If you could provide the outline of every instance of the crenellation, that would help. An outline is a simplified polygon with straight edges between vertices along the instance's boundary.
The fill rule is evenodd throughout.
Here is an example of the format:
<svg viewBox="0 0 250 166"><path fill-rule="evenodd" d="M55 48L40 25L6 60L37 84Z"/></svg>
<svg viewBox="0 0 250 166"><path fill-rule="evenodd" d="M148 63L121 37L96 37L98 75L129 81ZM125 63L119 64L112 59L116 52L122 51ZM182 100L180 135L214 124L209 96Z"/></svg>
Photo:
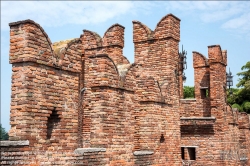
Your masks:
<svg viewBox="0 0 250 166"><path fill-rule="evenodd" d="M142 43L148 40L152 40L151 39L153 40L153 31L145 25L142 23L138 21L134 21L132 22L133 24L133 41L134 43L138 43L138 42Z"/></svg>
<svg viewBox="0 0 250 166"><path fill-rule="evenodd" d="M101 47L102 45L102 40L100 36L96 33L88 30L83 30L84 33L81 35L81 39L83 44L83 48L84 50L98 48L96 47Z"/></svg>
<svg viewBox="0 0 250 166"><path fill-rule="evenodd" d="M209 66L208 61L208 60L205 56L198 52L194 51L193 52L193 66L194 68L201 67L208 67Z"/></svg>
<svg viewBox="0 0 250 166"><path fill-rule="evenodd" d="M114 23L104 34L102 39L97 33L87 30L83 30L83 34L78 38L52 43L47 35L40 25L31 20L10 23L10 62L12 66L12 92L11 96L9 141L1 143L1 155L14 158L1 158L1 165L10 165L9 161L14 162L25 162L38 165L74 165L73 162L79 162L83 165L122 165L126 166L153 165L181 165L187 162L197 165L249 165L250 149L249 116L234 109L226 103L226 77L227 51L222 49L219 45L208 46L208 58L198 52L193 51L193 59L195 94L195 99L183 99L183 87L181 59L179 55L180 27L180 19L169 13L160 20L153 31L139 21L133 21L133 39L135 51L135 63L131 64L123 54L124 40L124 26ZM29 152L31 155L22 155Z"/></svg>
<svg viewBox="0 0 250 166"><path fill-rule="evenodd" d="M212 63L218 62L224 65L226 65L225 60L223 58L225 57L222 57L226 54L223 54L223 50L222 52L220 45L212 45L208 46L208 53L209 61L210 65Z"/></svg>
<svg viewBox="0 0 250 166"><path fill-rule="evenodd" d="M154 37L155 39L172 38L178 41L180 41L180 22L181 20L175 16L171 14L167 14L169 15L164 16L158 23L154 31Z"/></svg>
<svg viewBox="0 0 250 166"><path fill-rule="evenodd" d="M126 28L119 24L115 24L113 25L105 32L102 41L103 39L103 46L115 46L113 45L120 46L122 49L124 46L124 29Z"/></svg>

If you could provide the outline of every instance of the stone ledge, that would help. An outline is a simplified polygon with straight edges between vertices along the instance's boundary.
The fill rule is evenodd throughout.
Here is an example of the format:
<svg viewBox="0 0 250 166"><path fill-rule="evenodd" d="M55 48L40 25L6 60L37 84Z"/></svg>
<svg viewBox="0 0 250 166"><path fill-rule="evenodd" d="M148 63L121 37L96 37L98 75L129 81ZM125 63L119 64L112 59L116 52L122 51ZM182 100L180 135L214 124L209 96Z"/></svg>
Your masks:
<svg viewBox="0 0 250 166"><path fill-rule="evenodd" d="M209 89L209 87L200 87L200 89Z"/></svg>
<svg viewBox="0 0 250 166"><path fill-rule="evenodd" d="M24 146L29 145L29 141L27 140L23 141L0 141L0 146Z"/></svg>
<svg viewBox="0 0 250 166"><path fill-rule="evenodd" d="M239 161L245 161L249 159L247 157L243 157L239 159L241 160Z"/></svg>
<svg viewBox="0 0 250 166"><path fill-rule="evenodd" d="M148 155L151 155L155 152L153 151L136 151L132 153L136 156Z"/></svg>
<svg viewBox="0 0 250 166"><path fill-rule="evenodd" d="M187 148L198 148L198 146L182 146L180 147Z"/></svg>
<svg viewBox="0 0 250 166"><path fill-rule="evenodd" d="M181 117L180 120L216 120L216 118L214 117Z"/></svg>
<svg viewBox="0 0 250 166"><path fill-rule="evenodd" d="M196 101L196 98L187 98L185 99L180 99L180 101Z"/></svg>
<svg viewBox="0 0 250 166"><path fill-rule="evenodd" d="M79 148L75 149L74 153L83 155L85 153L100 152L106 152L106 148Z"/></svg>

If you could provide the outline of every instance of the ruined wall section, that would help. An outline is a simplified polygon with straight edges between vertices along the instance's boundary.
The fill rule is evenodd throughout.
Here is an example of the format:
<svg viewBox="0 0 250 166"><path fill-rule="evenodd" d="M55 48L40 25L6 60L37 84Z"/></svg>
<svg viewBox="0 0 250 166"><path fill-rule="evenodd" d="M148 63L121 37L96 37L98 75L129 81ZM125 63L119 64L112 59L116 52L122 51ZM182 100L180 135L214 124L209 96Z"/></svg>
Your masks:
<svg viewBox="0 0 250 166"><path fill-rule="evenodd" d="M79 73L81 70L81 62L82 48L79 40L72 41L64 46L64 51L61 55L55 54L53 48L47 35L39 25L30 20L10 23L10 39L11 43L10 52L10 63L12 63L12 84L11 107L11 119L10 140L29 140L29 150L41 154L40 156L36 156L37 160L41 161L46 157L44 152L63 152L72 151L77 148L78 132L79 85ZM56 157L51 160L59 160Z"/></svg>

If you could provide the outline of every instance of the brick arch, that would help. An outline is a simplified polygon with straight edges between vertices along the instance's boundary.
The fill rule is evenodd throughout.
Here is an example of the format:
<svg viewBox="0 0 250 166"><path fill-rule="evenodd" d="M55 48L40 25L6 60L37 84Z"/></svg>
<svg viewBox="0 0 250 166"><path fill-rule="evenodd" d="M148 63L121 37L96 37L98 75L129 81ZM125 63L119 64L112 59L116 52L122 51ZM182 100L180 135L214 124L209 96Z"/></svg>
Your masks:
<svg viewBox="0 0 250 166"><path fill-rule="evenodd" d="M106 70L101 73L105 73L110 76L114 78L112 79L108 79L109 83L104 83L102 81L98 81L98 77L100 77L103 75L97 75L99 76L88 74L91 75L90 79L96 80L99 82L95 84L103 85L108 86L113 86L117 87L119 83L119 72L117 68L117 67L112 59L106 54L98 54L93 56L91 56L87 58L91 61L91 59L103 59L103 62L97 62L94 66L92 70L90 71L94 71L97 70L101 67L103 67L103 65L107 65L112 64L111 68L106 68L104 69ZM97 65L98 63L102 63L102 66ZM92 62L89 63L96 63L94 62L92 61Z"/></svg>
<svg viewBox="0 0 250 166"><path fill-rule="evenodd" d="M80 38L78 38L71 40L68 44L67 42L67 46L64 48L64 52L62 53L64 53L61 58L63 60L64 57L69 48L74 44L78 43L82 44L82 42Z"/></svg>

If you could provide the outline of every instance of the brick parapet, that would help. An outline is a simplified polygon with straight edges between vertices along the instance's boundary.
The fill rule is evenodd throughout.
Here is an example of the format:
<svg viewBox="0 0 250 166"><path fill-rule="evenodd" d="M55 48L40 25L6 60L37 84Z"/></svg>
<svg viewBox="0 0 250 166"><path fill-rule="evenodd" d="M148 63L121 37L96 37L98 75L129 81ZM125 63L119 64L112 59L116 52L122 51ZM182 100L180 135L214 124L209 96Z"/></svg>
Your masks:
<svg viewBox="0 0 250 166"><path fill-rule="evenodd" d="M205 56L198 52L194 51L193 52L193 66L194 68L201 67L209 67L208 60Z"/></svg>
<svg viewBox="0 0 250 166"><path fill-rule="evenodd" d="M209 46L208 47L208 51L209 63L213 63L217 62L222 64L226 66L227 64L227 54L226 50L222 51L220 45L211 45Z"/></svg>
<svg viewBox="0 0 250 166"><path fill-rule="evenodd" d="M182 100L181 98L180 103L180 117L211 117L210 108L210 103L209 99L198 99L192 100L194 99L190 99Z"/></svg>
<svg viewBox="0 0 250 166"><path fill-rule="evenodd" d="M16 22L10 24L10 63L29 62L33 62L44 65L59 68L70 71L75 72L81 72L80 59L82 52L81 45L78 46L79 40L73 40L64 48L64 52L59 54L59 55L54 52L51 41L46 33L40 25L31 20L26 20L22 21Z"/></svg>
<svg viewBox="0 0 250 166"><path fill-rule="evenodd" d="M113 25L109 28L108 29L104 34L102 41L103 41L102 45L105 47L106 46L110 46L114 45L119 46L122 48L124 47L124 29L126 28L119 24L115 24Z"/></svg>
<svg viewBox="0 0 250 166"><path fill-rule="evenodd" d="M150 30L147 26L138 21L133 21L133 39L135 46L135 63L140 63L150 67L150 65L154 65L153 63L157 61L163 61L163 64L165 59L172 60L178 60L178 50L171 58L166 55L170 55L169 54L174 51L172 49L176 50L174 45L175 41L177 44L179 41L180 29L179 31L180 21L171 15L167 15L158 23L154 31ZM171 32L175 30L175 33ZM169 41L166 43L164 42ZM178 43L177 46L178 48ZM157 49L156 47L157 44ZM163 66L165 65L160 65Z"/></svg>
<svg viewBox="0 0 250 166"><path fill-rule="evenodd" d="M158 23L154 31L153 31L145 25L142 23L138 21L133 21L133 42L136 43L140 42L153 40L160 39L172 38L178 41L180 40L180 19L175 16L171 14L167 14L169 15L164 16Z"/></svg>
<svg viewBox="0 0 250 166"><path fill-rule="evenodd" d="M84 52L84 57L87 58L94 55L99 54L108 54L109 57L113 60L116 65L121 64L129 64L129 63L128 59L123 56L124 38L124 27L118 24L114 24L107 30L102 39L97 33L87 30L83 30L84 33L81 36Z"/></svg>

